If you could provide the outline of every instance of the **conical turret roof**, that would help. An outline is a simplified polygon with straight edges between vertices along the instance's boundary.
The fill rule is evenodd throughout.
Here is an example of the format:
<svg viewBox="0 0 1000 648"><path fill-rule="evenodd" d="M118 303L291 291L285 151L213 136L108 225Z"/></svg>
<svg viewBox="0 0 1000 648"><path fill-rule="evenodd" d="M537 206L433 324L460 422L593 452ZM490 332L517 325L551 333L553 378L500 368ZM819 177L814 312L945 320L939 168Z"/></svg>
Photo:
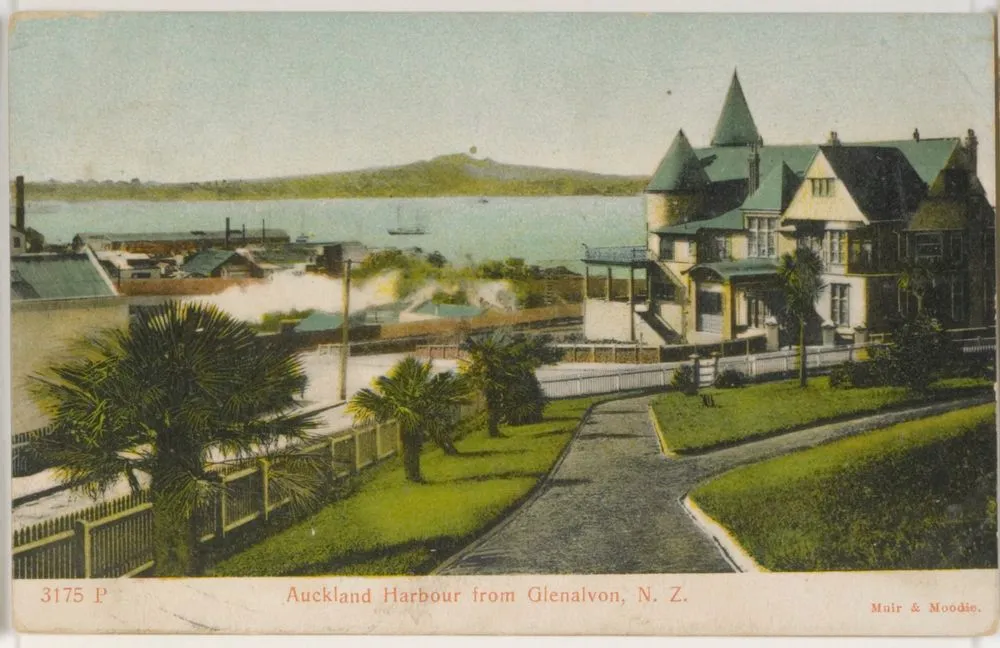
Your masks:
<svg viewBox="0 0 1000 648"><path fill-rule="evenodd" d="M711 146L746 146L758 141L760 137L756 127L740 83L735 70L725 99L724 104L711 141Z"/></svg>
<svg viewBox="0 0 1000 648"><path fill-rule="evenodd" d="M710 184L709 178L683 131L679 130L653 176L646 190L648 192L688 191L693 191Z"/></svg>
<svg viewBox="0 0 1000 648"><path fill-rule="evenodd" d="M742 206L743 210L777 211L782 213L790 202L801 182L800 178L785 162L774 167L761 183L758 189L750 196L746 200Z"/></svg>

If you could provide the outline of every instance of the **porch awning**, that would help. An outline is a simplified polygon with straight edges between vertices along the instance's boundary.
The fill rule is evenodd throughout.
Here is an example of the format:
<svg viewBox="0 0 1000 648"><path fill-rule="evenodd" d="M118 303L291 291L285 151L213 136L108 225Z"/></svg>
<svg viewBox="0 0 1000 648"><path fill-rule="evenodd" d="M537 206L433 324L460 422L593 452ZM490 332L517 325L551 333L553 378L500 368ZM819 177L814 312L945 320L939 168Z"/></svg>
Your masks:
<svg viewBox="0 0 1000 648"><path fill-rule="evenodd" d="M698 264L684 272L694 275L701 274L713 275L724 281L729 281L733 279L775 276L777 272L777 265L772 259L758 259L744 259L733 261L723 261Z"/></svg>

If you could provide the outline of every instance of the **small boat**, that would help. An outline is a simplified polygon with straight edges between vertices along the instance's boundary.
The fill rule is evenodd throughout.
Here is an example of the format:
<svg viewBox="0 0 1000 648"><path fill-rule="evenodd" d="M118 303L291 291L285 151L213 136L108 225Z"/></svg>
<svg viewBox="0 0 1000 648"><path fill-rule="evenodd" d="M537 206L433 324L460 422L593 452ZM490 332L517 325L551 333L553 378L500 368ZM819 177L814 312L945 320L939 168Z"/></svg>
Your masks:
<svg viewBox="0 0 1000 648"><path fill-rule="evenodd" d="M413 236L414 235L425 235L427 232L425 228L415 223L411 225L404 225L399 222L399 209L397 206L397 227L388 229L388 234L396 236L401 235Z"/></svg>
<svg viewBox="0 0 1000 648"><path fill-rule="evenodd" d="M483 197L478 200L478 202L481 204L485 204L489 202L487 198Z"/></svg>
<svg viewBox="0 0 1000 648"><path fill-rule="evenodd" d="M294 240L298 244L308 244L312 237L313 236L302 233Z"/></svg>

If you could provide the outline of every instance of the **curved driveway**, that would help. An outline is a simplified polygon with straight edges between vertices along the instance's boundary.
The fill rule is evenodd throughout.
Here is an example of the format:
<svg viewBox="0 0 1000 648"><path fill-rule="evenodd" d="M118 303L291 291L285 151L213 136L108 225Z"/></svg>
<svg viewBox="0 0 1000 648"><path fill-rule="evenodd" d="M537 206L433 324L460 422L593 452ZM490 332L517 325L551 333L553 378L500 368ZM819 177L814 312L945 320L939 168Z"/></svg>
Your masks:
<svg viewBox="0 0 1000 648"><path fill-rule="evenodd" d="M661 452L647 412L651 396L605 403L595 408L574 437L564 457L535 496L492 531L444 563L435 574L481 574L709 573L734 571L713 540L699 529L679 502L689 490L712 475L746 464L891 424L992 401L992 396L921 406L808 429L695 456L667 458Z"/></svg>

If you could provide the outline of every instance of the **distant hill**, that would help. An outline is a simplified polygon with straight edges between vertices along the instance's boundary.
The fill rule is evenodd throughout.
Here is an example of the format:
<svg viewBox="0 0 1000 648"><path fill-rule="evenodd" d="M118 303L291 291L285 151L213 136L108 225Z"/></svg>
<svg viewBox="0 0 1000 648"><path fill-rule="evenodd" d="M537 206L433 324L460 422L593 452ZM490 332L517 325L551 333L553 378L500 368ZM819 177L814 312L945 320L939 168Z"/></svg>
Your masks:
<svg viewBox="0 0 1000 648"><path fill-rule="evenodd" d="M26 183L27 199L34 201L141 200L160 201L263 200L267 199L460 196L548 196L593 195L619 196L639 194L647 184L649 177L605 175L581 171L504 164L488 159L478 159L465 154L453 154L399 166L302 176L244 180L226 180L172 184L145 182L135 179L129 182L97 181L66 183L52 181Z"/></svg>

